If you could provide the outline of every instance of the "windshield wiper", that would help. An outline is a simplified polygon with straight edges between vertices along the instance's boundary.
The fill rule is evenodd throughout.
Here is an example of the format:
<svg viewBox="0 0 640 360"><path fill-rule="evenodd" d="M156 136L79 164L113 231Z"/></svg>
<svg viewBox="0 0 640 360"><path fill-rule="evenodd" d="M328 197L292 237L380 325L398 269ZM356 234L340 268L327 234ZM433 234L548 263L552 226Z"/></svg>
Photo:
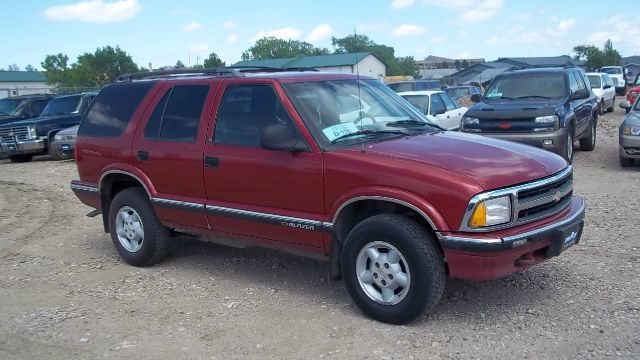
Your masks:
<svg viewBox="0 0 640 360"><path fill-rule="evenodd" d="M440 130L447 130L432 122L427 121L423 121L412 119L408 119L406 120L402 120L390 122L386 124L386 126L393 127L403 127L405 128L415 126L430 126Z"/></svg>
<svg viewBox="0 0 640 360"><path fill-rule="evenodd" d="M486 97L486 99L491 100L505 99L510 100L515 100L515 98L507 96L503 96L497 97L497 96L495 97Z"/></svg>
<svg viewBox="0 0 640 360"><path fill-rule="evenodd" d="M367 136L391 134L398 135L407 135L404 132L395 130L362 130L340 136L337 138L331 141L332 145L342 140L356 136Z"/></svg>
<svg viewBox="0 0 640 360"><path fill-rule="evenodd" d="M522 96L516 97L516 99L531 98L552 99L551 98L551 97L544 96L538 95L530 95L526 96Z"/></svg>

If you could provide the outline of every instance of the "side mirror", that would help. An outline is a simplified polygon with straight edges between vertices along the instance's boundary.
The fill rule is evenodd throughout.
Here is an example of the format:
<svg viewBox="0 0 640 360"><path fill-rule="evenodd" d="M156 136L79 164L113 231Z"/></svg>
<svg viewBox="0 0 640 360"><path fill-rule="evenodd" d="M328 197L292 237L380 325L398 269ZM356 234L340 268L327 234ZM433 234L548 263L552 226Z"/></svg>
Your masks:
<svg viewBox="0 0 640 360"><path fill-rule="evenodd" d="M276 124L265 127L261 132L260 143L263 148L270 150L280 151L299 152L309 151L307 145L302 141L291 137L290 132L287 126L279 124Z"/></svg>
<svg viewBox="0 0 640 360"><path fill-rule="evenodd" d="M629 109L631 108L631 104L628 101L624 100L620 102L619 107L625 109Z"/></svg>
<svg viewBox="0 0 640 360"><path fill-rule="evenodd" d="M574 92L571 96L571 99L574 100L587 99L589 96L589 92L587 91L579 91L575 93Z"/></svg>
<svg viewBox="0 0 640 360"><path fill-rule="evenodd" d="M472 94L470 98L471 101L475 103L478 103L482 101L482 95L478 94Z"/></svg>
<svg viewBox="0 0 640 360"><path fill-rule="evenodd" d="M611 85L604 85L603 89L608 89L612 87Z"/></svg>

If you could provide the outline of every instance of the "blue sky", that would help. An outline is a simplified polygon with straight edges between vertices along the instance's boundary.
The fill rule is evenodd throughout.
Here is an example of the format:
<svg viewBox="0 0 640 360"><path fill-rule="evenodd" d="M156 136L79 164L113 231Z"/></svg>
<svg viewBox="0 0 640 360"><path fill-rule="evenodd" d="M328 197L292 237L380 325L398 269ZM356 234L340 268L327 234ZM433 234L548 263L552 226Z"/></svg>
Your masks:
<svg viewBox="0 0 640 360"><path fill-rule="evenodd" d="M357 32L368 36L378 43L393 46L397 56L413 56L419 60L430 54L452 58L481 57L491 60L499 57L532 56L549 56L569 54L575 44L591 44L600 46L610 37L623 56L640 55L640 28L637 24L636 0L620 0L587 6L588 1L568 0L360 0L289 1L281 0L208 1L96 0L3 0L0 4L0 28L4 50L0 56L0 68L16 63L22 69L29 63L38 68L47 54L65 53L73 63L78 55L106 45L118 46L130 53L137 64L156 67L175 64L178 59L187 64L199 61L213 51L228 63L239 61L241 53L253 45L255 39L267 35L308 41L316 46L331 48L331 36L342 37Z"/></svg>

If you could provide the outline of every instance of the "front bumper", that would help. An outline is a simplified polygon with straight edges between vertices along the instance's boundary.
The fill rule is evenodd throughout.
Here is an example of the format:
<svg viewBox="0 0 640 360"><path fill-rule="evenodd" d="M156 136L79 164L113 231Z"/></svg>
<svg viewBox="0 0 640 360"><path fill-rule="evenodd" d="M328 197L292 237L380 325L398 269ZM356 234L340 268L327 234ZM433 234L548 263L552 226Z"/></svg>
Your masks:
<svg viewBox="0 0 640 360"><path fill-rule="evenodd" d="M568 247L578 243L581 237L585 213L585 204L583 199L574 196L569 206L561 213L552 217L525 226L517 230L510 229L493 233L472 234L468 233L437 233L452 277L473 280L486 280L499 278L539 263L559 254Z"/></svg>
<svg viewBox="0 0 640 360"><path fill-rule="evenodd" d="M4 142L0 143L0 156L8 156L26 154L40 154L46 152L46 141L41 139L34 140L16 141L8 142Z"/></svg>
<svg viewBox="0 0 640 360"><path fill-rule="evenodd" d="M481 135L497 139L511 141L525 144L545 149L553 152L557 154L562 155L566 145L567 129L562 127L561 129L549 132L516 133L503 134L497 133L475 133L473 134ZM545 141L551 141L551 144L545 144Z"/></svg>
<svg viewBox="0 0 640 360"><path fill-rule="evenodd" d="M619 148L620 156L627 158L636 159L640 159L640 136L620 135L619 138Z"/></svg>

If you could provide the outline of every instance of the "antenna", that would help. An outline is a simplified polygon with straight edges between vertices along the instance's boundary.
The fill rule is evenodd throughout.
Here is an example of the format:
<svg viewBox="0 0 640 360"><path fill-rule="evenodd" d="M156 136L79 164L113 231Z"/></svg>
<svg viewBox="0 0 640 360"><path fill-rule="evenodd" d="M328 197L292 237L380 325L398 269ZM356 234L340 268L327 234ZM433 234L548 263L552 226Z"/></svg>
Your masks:
<svg viewBox="0 0 640 360"><path fill-rule="evenodd" d="M361 89L359 69L358 48L358 43L357 32L354 27L354 47L355 53L354 53L356 61L355 64L357 82L358 94L359 116L360 118L358 131L362 131L363 125L362 121L363 119L363 112L361 96ZM361 141L361 153L364 153L364 141Z"/></svg>

